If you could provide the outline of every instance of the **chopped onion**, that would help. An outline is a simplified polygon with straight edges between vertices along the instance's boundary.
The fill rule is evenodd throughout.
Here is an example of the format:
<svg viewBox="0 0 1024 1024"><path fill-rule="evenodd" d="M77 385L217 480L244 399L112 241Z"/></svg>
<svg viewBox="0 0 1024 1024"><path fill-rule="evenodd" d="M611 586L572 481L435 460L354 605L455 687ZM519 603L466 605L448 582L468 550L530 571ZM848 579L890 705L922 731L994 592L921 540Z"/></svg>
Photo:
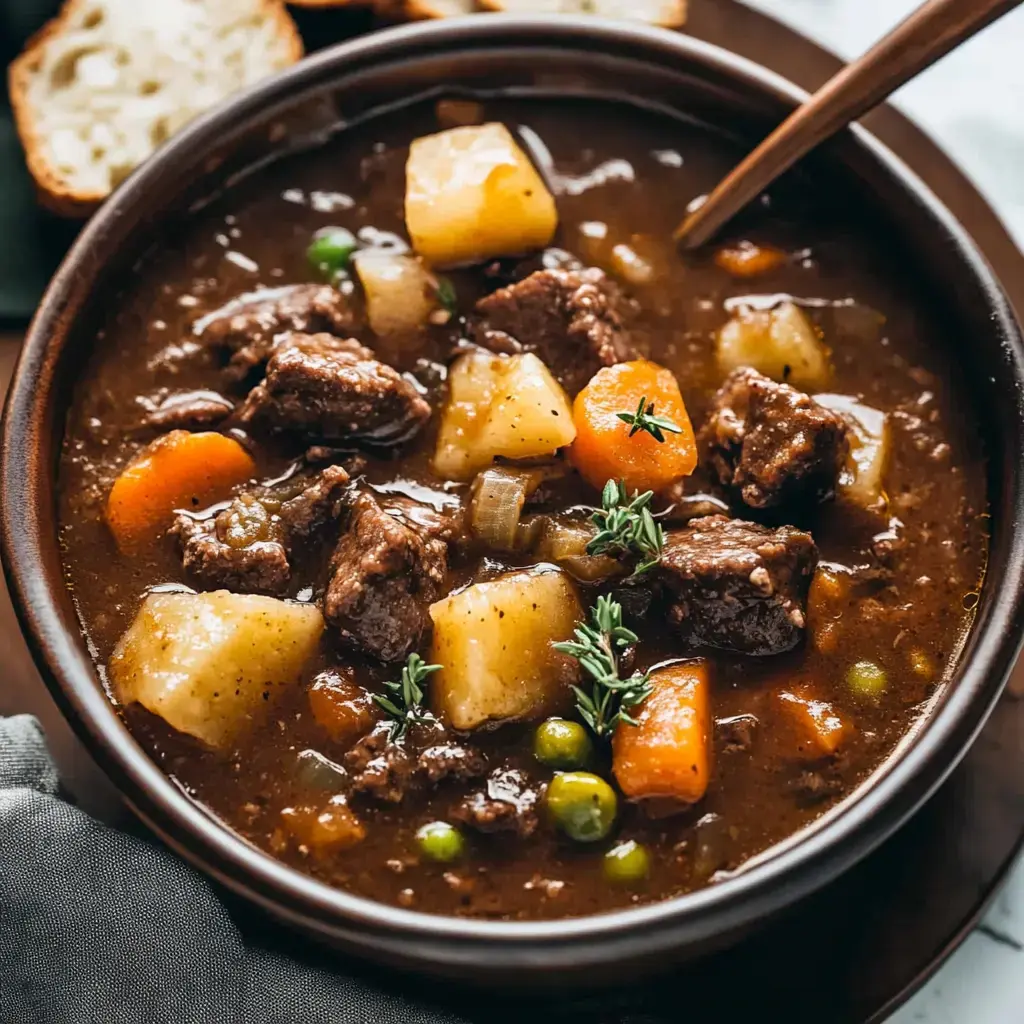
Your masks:
<svg viewBox="0 0 1024 1024"><path fill-rule="evenodd" d="M381 250L367 249L358 253L354 259L356 271L365 292L368 318L373 331L379 336L411 334L426 326L438 306L436 278L414 257Z"/></svg>
<svg viewBox="0 0 1024 1024"><path fill-rule="evenodd" d="M580 521L562 520L547 516L537 516L530 524L532 531L530 549L538 558L558 564L581 582L594 582L621 574L624 570L620 562L608 556L587 554L587 546L596 534L593 525Z"/></svg>
<svg viewBox="0 0 1024 1024"><path fill-rule="evenodd" d="M471 529L478 539L496 550L509 551L515 549L521 513L527 498L537 487L543 478L543 470L519 470L502 467L492 467L478 474L473 489L470 518Z"/></svg>

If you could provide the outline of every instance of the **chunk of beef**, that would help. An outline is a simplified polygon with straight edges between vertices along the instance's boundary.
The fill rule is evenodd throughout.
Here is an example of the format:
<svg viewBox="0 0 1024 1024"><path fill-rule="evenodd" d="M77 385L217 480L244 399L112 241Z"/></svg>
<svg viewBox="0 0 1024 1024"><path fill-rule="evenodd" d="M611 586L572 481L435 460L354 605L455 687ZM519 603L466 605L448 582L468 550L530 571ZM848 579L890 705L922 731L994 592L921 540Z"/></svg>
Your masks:
<svg viewBox="0 0 1024 1024"><path fill-rule="evenodd" d="M521 772L513 769L495 771L488 779L485 790L473 793L452 810L452 817L472 828L484 833L511 831L524 838L532 835L538 827L537 805L539 797L538 791L530 785Z"/></svg>
<svg viewBox="0 0 1024 1024"><path fill-rule="evenodd" d="M789 526L773 529L719 515L695 519L686 530L668 532L661 562L655 572L671 598L667 620L682 636L693 642L754 655L766 655L789 650L799 642L804 631L807 592L817 561L817 549L811 535Z"/></svg>
<svg viewBox="0 0 1024 1024"><path fill-rule="evenodd" d="M211 589L222 588L245 593L281 594L287 588L291 570L289 559L290 548L294 538L308 536L339 515L347 499L349 476L341 466L329 466L313 477L299 493L280 503L270 495L243 494L235 498L215 516L199 519L185 513L179 514L169 532L181 542L184 569L202 585Z"/></svg>
<svg viewBox="0 0 1024 1024"><path fill-rule="evenodd" d="M385 510L371 494L362 494L355 501L348 526L340 539L330 562L330 579L324 599L324 616L348 644L386 661L400 661L419 646L430 625L428 605L439 597L447 569L447 543L440 537Z"/></svg>
<svg viewBox="0 0 1024 1024"><path fill-rule="evenodd" d="M286 549L279 531L268 513L255 498L245 496L234 499L228 507L212 518L196 519L186 514L179 514L169 532L180 541L185 571L204 587L211 589L226 589L237 592L275 595L284 592L290 578L290 566ZM238 524L244 521L247 526L239 530Z"/></svg>
<svg viewBox="0 0 1024 1024"><path fill-rule="evenodd" d="M354 745L344 756L344 764L352 775L351 786L353 792L361 793L382 802L399 803L416 781L417 763L403 745L391 742L389 736L389 725L383 724Z"/></svg>
<svg viewBox="0 0 1024 1024"><path fill-rule="evenodd" d="M298 537L307 537L317 532L330 522L338 518L348 499L350 476L346 469L339 465L331 465L318 472L296 496L282 502L278 513L290 542Z"/></svg>
<svg viewBox="0 0 1024 1024"><path fill-rule="evenodd" d="M723 753L735 753L749 751L753 745L759 721L756 716L749 714L741 714L715 720L715 734Z"/></svg>
<svg viewBox="0 0 1024 1024"><path fill-rule="evenodd" d="M372 358L372 353L354 340L341 340L327 334L292 334L281 341L268 362L264 380L251 391L239 416L240 422L261 424L275 431L297 432L326 441L361 441L379 445L401 443L415 434L430 416L431 408L412 383L389 366Z"/></svg>
<svg viewBox="0 0 1024 1024"><path fill-rule="evenodd" d="M418 758L418 768L433 785L447 778L466 780L481 777L487 773L487 763L482 753L470 747L452 743L439 743L422 750Z"/></svg>
<svg viewBox="0 0 1024 1024"><path fill-rule="evenodd" d="M143 421L145 426L159 430L190 429L212 426L228 417L234 409L234 402L216 392L208 390L188 390L160 394L138 400L147 411Z"/></svg>
<svg viewBox="0 0 1024 1024"><path fill-rule="evenodd" d="M309 283L261 290L243 295L197 321L192 330L205 342L215 347L227 349L231 354L225 373L229 379L242 380L254 369L266 363L278 342L290 332L348 334L356 321L348 301L339 291L329 285Z"/></svg>
<svg viewBox="0 0 1024 1024"><path fill-rule="evenodd" d="M803 770L792 783L791 787L799 804L806 806L812 806L839 796L845 790L845 785L841 776L833 769L826 768L821 770Z"/></svg>
<svg viewBox="0 0 1024 1024"><path fill-rule="evenodd" d="M538 271L518 282L498 290L478 301L476 309L482 318L473 325L474 339L483 346L499 352L520 351L535 352L572 395L578 392L599 368L636 358L637 353L627 338L623 320L630 310L630 305L616 284L599 269L588 268L583 270L547 269Z"/></svg>
<svg viewBox="0 0 1024 1024"><path fill-rule="evenodd" d="M715 396L713 412L700 434L707 464L723 485L737 492L745 504L753 508L768 508L799 500L818 502L832 497L848 451L847 426L841 415L816 403L810 396L746 367L731 373Z"/></svg>

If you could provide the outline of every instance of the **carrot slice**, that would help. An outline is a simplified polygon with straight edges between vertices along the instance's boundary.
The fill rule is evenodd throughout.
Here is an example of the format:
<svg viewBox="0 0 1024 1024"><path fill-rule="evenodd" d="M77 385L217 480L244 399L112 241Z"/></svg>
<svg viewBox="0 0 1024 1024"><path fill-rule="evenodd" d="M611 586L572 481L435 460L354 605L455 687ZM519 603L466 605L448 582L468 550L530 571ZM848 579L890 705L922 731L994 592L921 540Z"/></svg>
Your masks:
<svg viewBox="0 0 1024 1024"><path fill-rule="evenodd" d="M598 490L610 479L622 480L630 491L660 490L693 472L697 464L697 447L692 427L674 375L665 368L644 359L606 367L597 372L575 400L573 414L577 437L570 449L571 459L585 479ZM631 425L618 417L620 413L634 414L642 398L648 408L653 405L653 415L672 421L680 433L665 431L662 442L646 430L637 430L631 434Z"/></svg>
<svg viewBox="0 0 1024 1024"><path fill-rule="evenodd" d="M772 271L782 265L786 259L786 254L778 249L760 246L748 241L742 241L736 245L724 247L717 251L714 258L715 264L721 269L735 277L750 278Z"/></svg>
<svg viewBox="0 0 1024 1024"><path fill-rule="evenodd" d="M803 685L790 690L778 692L777 699L798 735L797 755L812 760L835 754L850 731L850 725L840 716L831 703L816 698L811 690Z"/></svg>
<svg viewBox="0 0 1024 1024"><path fill-rule="evenodd" d="M154 537L168 524L175 509L201 507L227 494L232 487L251 478L257 470L253 459L237 441L216 432L191 433L184 430L175 430L154 440L127 465L115 482L108 497L106 515L108 524L120 548L129 549Z"/></svg>
<svg viewBox="0 0 1024 1024"><path fill-rule="evenodd" d="M613 771L623 794L632 799L669 799L687 804L699 801L705 795L710 775L710 687L708 662L694 661L665 667L651 673L652 693L633 716L639 724L619 723L613 737Z"/></svg>

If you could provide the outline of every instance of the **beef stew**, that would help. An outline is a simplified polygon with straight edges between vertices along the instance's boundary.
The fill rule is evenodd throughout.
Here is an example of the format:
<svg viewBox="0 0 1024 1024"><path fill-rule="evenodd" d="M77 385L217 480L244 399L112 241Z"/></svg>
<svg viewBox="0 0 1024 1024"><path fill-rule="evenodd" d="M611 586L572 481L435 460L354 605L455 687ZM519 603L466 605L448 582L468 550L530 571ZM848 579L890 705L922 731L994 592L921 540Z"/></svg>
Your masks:
<svg viewBox="0 0 1024 1024"><path fill-rule="evenodd" d="M299 869L365 896L426 911L512 919L572 916L666 898L711 883L804 826L869 776L920 717L955 661L984 572L986 505L982 453L946 355L941 309L880 239L821 196L772 198L733 241L708 254L677 254L668 233L688 198L708 187L735 156L729 142L706 130L602 102L526 101L426 105L386 116L270 166L232 188L147 256L103 328L70 412L60 475L65 572L102 677L130 727L182 788L243 836Z"/></svg>

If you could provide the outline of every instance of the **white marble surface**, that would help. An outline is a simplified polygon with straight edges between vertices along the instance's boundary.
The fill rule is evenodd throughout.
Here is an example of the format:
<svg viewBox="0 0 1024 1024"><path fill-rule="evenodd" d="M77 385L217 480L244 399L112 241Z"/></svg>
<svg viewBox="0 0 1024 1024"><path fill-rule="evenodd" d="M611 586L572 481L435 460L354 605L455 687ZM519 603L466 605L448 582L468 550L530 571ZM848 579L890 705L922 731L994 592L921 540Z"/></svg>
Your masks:
<svg viewBox="0 0 1024 1024"><path fill-rule="evenodd" d="M894 101L951 152L999 212L1020 245L1024 248L1024 7L1002 19L900 91ZM985 921L926 987L891 1018L889 1024L1024 1024L1024 864L1022 860L986 916ZM782 19L846 58L857 55L917 5L917 0L746 0L752 6Z"/></svg>

